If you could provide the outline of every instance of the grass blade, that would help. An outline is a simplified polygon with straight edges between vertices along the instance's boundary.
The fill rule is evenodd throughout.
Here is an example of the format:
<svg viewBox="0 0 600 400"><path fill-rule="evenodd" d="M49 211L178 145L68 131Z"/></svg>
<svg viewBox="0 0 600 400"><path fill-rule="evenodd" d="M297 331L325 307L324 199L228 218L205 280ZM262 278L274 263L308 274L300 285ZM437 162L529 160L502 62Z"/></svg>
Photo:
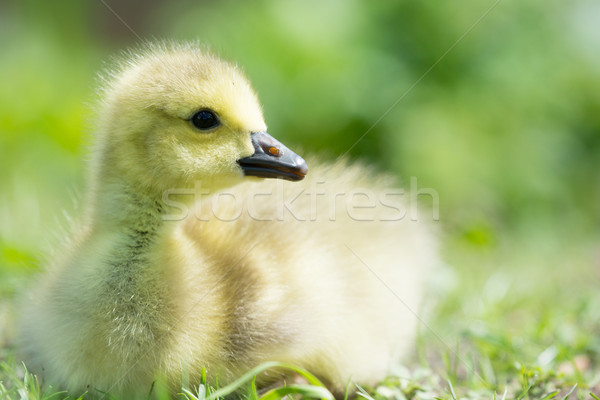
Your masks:
<svg viewBox="0 0 600 400"><path fill-rule="evenodd" d="M568 393L564 396L562 400L567 400L577 387L577 383L575 383L575 384Z"/></svg>
<svg viewBox="0 0 600 400"><path fill-rule="evenodd" d="M249 381L259 374L267 370L275 368L280 368L290 370L302 376L312 385L317 387L326 388L324 384L315 376L309 372L301 368L291 364L276 362L267 362L249 371L232 383L224 387L217 390L207 397L207 400L214 400L232 393L240 388L245 383ZM328 395L323 399L330 399L334 396L327 390Z"/></svg>
<svg viewBox="0 0 600 400"><path fill-rule="evenodd" d="M277 400L289 395L299 395L303 398L312 398L334 400L333 395L324 387L308 385L290 385L282 387L276 388L269 391L259 398L262 400Z"/></svg>

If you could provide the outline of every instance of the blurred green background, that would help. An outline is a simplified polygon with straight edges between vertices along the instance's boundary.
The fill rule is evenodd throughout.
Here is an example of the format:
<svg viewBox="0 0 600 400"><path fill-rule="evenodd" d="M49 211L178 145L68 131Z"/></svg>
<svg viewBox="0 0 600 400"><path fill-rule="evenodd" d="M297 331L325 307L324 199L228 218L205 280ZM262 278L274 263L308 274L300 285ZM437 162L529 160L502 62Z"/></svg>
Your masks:
<svg viewBox="0 0 600 400"><path fill-rule="evenodd" d="M435 307L433 327L452 344L453 334L462 332L486 341L497 332L513 331L528 338L510 345L514 352L532 360L545 349L560 343L555 355L557 362L582 352L594 357L600 345L594 337L571 332L583 323L587 330L598 329L598 284L600 274L600 5L597 1L503 0L490 10L494 1L464 0L370 2L354 0L316 1L131 1L47 2L26 0L0 2L0 297L10 300L39 266L39 260L60 234L56 227L65 225L63 213L76 214L84 183L87 134L92 133L98 71L110 64L110 57L144 39L198 40L244 68L260 95L270 132L290 145L334 159L351 148L350 157L364 159L408 182L411 175L418 178L419 187L435 188L440 194L440 227L445 260L453 271L440 277L445 300ZM354 148L353 144L418 80L416 84ZM422 75L468 30L460 42L421 80Z"/></svg>

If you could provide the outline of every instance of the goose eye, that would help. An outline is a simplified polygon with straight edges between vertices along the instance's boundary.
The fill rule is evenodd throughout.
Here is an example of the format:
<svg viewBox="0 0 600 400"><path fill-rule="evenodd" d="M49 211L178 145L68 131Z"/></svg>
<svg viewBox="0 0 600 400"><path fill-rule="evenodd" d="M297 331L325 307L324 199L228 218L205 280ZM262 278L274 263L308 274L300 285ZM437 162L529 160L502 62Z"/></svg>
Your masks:
<svg viewBox="0 0 600 400"><path fill-rule="evenodd" d="M207 130L215 127L220 124L219 120L216 115L212 111L208 110L201 110L192 116L191 121L195 127L201 130Z"/></svg>

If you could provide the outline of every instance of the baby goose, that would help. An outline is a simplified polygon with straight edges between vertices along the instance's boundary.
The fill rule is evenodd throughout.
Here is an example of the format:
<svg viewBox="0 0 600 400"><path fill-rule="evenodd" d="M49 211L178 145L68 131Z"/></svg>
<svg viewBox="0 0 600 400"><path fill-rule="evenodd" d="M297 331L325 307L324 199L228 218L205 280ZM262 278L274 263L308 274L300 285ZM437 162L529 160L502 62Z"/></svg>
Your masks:
<svg viewBox="0 0 600 400"><path fill-rule="evenodd" d="M108 392L124 398L146 398L154 379L160 374L176 392L184 374L192 384L198 384L203 366L221 386L263 362L275 360L300 365L321 377L334 390L341 390L349 379L370 384L382 379L401 355L411 348L423 282L437 259L435 241L425 226L407 218L381 222L383 213L401 209L384 196L389 181L371 176L363 167L340 163L329 165L311 164L310 175L304 160L268 134L260 106L251 87L238 68L190 45L154 46L129 60L106 87L92 153L90 182L85 215L64 252L51 263L27 305L22 325L22 347L32 370L43 374L47 382L75 391ZM373 202L349 210L343 199L348 196Z"/></svg>

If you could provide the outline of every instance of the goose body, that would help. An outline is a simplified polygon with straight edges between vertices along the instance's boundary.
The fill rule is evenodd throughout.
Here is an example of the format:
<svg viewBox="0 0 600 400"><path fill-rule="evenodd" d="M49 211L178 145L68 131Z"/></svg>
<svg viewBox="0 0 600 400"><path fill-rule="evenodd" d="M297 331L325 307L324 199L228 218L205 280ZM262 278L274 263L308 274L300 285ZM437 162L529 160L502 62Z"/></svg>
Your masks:
<svg viewBox="0 0 600 400"><path fill-rule="evenodd" d="M265 133L266 128L256 95L237 68L191 46L156 46L130 59L106 87L92 153L86 212L63 252L48 265L23 314L22 346L29 367L48 382L74 391L109 392L123 398L145 398L155 377L163 375L176 392L184 374L192 385L199 381L202 367L222 385L264 361L283 361L300 365L324 379L335 390L340 390L349 379L370 384L385 377L395 362L412 347L424 283L437 261L435 241L427 227L400 214L403 205L385 197L391 181L371 174L366 168L343 162L324 164L309 160L310 174L303 159Z"/></svg>

